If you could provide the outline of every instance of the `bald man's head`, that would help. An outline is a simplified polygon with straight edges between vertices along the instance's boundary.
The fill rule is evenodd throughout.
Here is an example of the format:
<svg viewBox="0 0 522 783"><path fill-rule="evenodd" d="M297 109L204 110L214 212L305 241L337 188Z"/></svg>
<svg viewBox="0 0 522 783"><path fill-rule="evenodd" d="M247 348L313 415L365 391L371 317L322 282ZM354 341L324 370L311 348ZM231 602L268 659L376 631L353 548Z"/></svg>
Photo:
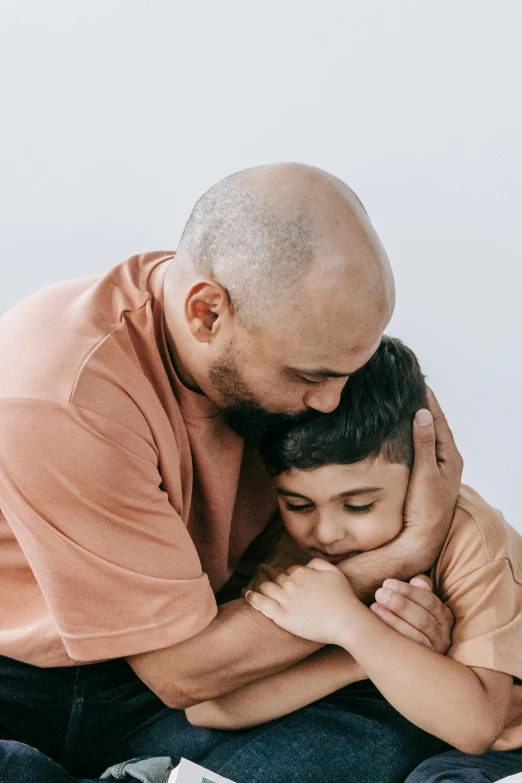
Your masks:
<svg viewBox="0 0 522 783"><path fill-rule="evenodd" d="M387 256L360 201L345 183L321 170L298 164L280 164L249 169L229 176L209 189L198 201L188 221L165 283L165 315L177 364L191 370L184 380L216 401L221 407L239 412L237 431L243 412L250 423L272 413L300 413L308 407L326 411L335 408L345 379L372 356L395 305L393 279Z"/></svg>
<svg viewBox="0 0 522 783"><path fill-rule="evenodd" d="M172 277L179 280L185 277L210 277L217 280L228 290L232 303L244 324L255 325L268 321L280 310L290 307L297 299L314 260L320 260L321 248L327 249L331 233L338 233L338 226L346 221L347 215L356 212L369 223L364 208L357 197L345 183L321 170L299 164L278 164L249 169L231 175L212 186L197 202L185 227L171 271Z"/></svg>

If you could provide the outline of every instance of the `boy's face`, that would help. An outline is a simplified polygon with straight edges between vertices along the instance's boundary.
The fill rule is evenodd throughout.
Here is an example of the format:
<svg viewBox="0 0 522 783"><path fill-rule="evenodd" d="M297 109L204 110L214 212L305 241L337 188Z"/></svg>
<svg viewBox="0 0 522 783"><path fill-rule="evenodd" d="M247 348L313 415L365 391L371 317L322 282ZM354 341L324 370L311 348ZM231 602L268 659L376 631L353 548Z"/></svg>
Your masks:
<svg viewBox="0 0 522 783"><path fill-rule="evenodd" d="M403 512L410 472L405 465L391 464L380 456L375 459L368 459L352 465L328 465L312 470L291 470L277 477L277 489L280 508L285 526L294 540L314 557L321 557L343 569L343 564L353 555L379 547L397 536L403 526Z"/></svg>

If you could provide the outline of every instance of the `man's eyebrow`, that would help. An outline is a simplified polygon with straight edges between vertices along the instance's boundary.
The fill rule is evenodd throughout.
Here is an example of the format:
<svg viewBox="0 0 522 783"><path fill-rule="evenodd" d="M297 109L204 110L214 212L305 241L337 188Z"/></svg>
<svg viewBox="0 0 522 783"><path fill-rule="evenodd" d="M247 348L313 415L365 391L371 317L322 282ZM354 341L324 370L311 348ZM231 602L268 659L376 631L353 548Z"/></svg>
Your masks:
<svg viewBox="0 0 522 783"><path fill-rule="evenodd" d="M345 373L339 372L326 368L320 368L312 370L302 369L291 367L287 367L286 369L291 372L302 375L307 376L321 378L348 378L351 373Z"/></svg>

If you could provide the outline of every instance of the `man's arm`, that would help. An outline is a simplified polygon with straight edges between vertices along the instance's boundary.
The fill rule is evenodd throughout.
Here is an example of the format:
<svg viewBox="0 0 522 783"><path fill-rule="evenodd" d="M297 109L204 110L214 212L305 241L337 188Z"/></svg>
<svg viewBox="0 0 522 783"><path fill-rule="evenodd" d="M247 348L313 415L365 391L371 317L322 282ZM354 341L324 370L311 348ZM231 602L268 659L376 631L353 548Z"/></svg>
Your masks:
<svg viewBox="0 0 522 783"><path fill-rule="evenodd" d="M242 598L220 606L217 616L207 628L192 638L164 649L131 656L126 659L140 679L170 707L183 709L198 703L219 697L243 686L287 668L318 650L321 645L297 637L283 630L248 605Z"/></svg>
<svg viewBox="0 0 522 783"><path fill-rule="evenodd" d="M247 728L273 720L295 711L349 684L368 678L349 653L339 647L328 646L285 670L266 678L257 681L219 699L207 701L186 709L187 718L193 725L230 730Z"/></svg>
<svg viewBox="0 0 522 783"><path fill-rule="evenodd" d="M346 564L344 570L357 596L367 602L386 578L391 576L406 582L415 574L428 570L437 558L449 529L460 485L463 464L446 419L432 391L428 390L430 411L419 411L415 418L413 432L415 457L404 510L404 526L397 538L377 549L357 555Z"/></svg>

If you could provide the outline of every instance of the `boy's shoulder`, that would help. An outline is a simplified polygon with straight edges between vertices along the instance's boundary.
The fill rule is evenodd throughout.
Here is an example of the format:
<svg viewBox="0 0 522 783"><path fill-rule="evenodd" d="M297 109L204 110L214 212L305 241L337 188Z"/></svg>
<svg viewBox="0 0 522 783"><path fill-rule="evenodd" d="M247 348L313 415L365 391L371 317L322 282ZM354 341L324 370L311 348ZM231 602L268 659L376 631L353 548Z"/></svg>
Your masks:
<svg viewBox="0 0 522 783"><path fill-rule="evenodd" d="M452 582L476 569L494 562L504 560L510 561L515 580L522 582L522 536L508 524L501 511L493 507L471 487L462 484L457 501L451 525L440 555L435 565L435 583L448 580Z"/></svg>

